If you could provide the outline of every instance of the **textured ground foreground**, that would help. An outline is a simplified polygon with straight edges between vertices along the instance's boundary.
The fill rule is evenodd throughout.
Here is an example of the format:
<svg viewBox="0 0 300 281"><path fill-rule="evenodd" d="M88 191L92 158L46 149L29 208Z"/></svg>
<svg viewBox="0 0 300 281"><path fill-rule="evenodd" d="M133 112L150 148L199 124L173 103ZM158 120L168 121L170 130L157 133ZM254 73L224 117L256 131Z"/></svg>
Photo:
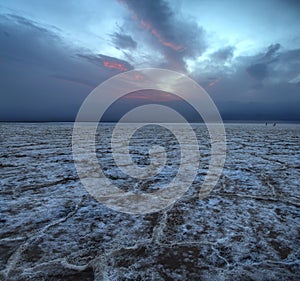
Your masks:
<svg viewBox="0 0 300 281"><path fill-rule="evenodd" d="M72 124L0 124L0 183L1 187L0 250L0 280L216 280L300 280L300 221L299 217L300 199L299 179L300 175L300 126L279 124L275 127L266 127L262 125L227 125L228 152L225 168L219 183L208 197L203 200L198 199L198 191L207 167L209 149L204 126L194 126L200 140L203 160L193 185L182 199L166 210L158 213L140 216L115 212L95 201L82 186L77 176L72 159L71 142ZM158 178L136 183L122 175L113 165L106 143L112 126L107 125L107 134L99 138L98 152L108 177L126 191L133 188L150 193L172 177L178 160L175 140L165 132L153 129L149 134L168 137L169 155L168 166ZM139 165L147 164L147 156L141 147L133 142L134 154ZM136 135L139 140L150 137L145 133Z"/></svg>

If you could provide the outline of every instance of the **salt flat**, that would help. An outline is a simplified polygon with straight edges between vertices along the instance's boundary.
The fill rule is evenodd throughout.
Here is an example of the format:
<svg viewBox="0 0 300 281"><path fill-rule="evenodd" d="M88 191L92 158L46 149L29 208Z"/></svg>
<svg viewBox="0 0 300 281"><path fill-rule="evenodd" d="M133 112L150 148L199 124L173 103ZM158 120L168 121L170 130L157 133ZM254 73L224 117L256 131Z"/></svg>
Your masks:
<svg viewBox="0 0 300 281"><path fill-rule="evenodd" d="M206 199L199 200L198 193L209 163L209 141L204 125L193 125L200 144L201 161L198 174L193 184L181 199L163 211L144 215L131 215L114 211L96 201L85 189L78 178L72 158L72 123L67 123L1 123L0 128L0 182L1 190L0 267L2 280L234 280L300 280L300 274L300 183L300 124L278 124L274 127L261 124L226 124L227 142L227 157L223 173L217 185ZM154 139L167 147L168 160L165 167L157 177L142 181L135 181L120 172L114 165L108 145L113 125L105 124L102 133L98 136L97 151L99 160L107 177L125 191L154 192L173 178L178 168L178 143L170 133L155 127L137 133L131 144L132 157L140 165L148 165L147 148L143 145Z"/></svg>

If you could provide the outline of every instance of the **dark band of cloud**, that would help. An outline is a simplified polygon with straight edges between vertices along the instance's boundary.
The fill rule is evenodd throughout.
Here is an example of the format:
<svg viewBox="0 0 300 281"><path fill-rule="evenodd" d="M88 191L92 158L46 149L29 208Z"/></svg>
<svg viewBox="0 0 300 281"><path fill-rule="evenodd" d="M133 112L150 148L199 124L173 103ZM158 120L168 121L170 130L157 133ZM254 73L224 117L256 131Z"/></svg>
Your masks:
<svg viewBox="0 0 300 281"><path fill-rule="evenodd" d="M215 60L223 62L229 60L233 57L234 51L235 48L233 46L229 46L220 49L212 54L211 57Z"/></svg>
<svg viewBox="0 0 300 281"><path fill-rule="evenodd" d="M278 53L277 53L281 46L278 42L277 44L273 44L269 46L266 52L262 57L258 59L258 62L253 64L249 66L246 70L250 76L251 76L255 79L260 80L260 81L268 77L269 73L269 65L273 63L278 60L279 56Z"/></svg>
<svg viewBox="0 0 300 281"><path fill-rule="evenodd" d="M85 97L99 84L108 78L122 71L132 69L131 65L123 60L103 55L97 55L87 50L77 48L62 38L52 29L48 29L26 18L13 15L0 15L0 74L1 93L0 98L0 120L5 121L57 121L61 120L72 121Z"/></svg>
<svg viewBox="0 0 300 281"><path fill-rule="evenodd" d="M160 0L155 1L149 0L142 1L136 0L124 0L120 2L125 4L131 14L131 19L132 23L131 27L136 35L138 30L143 30L144 32L143 38L134 39L147 42L164 56L164 60L158 66L168 67L177 70L186 71L186 66L185 59L191 58L195 58L200 55L205 51L207 45L205 39L205 32L197 23L191 20L183 20L178 18L167 2Z"/></svg>
<svg viewBox="0 0 300 281"><path fill-rule="evenodd" d="M137 45L137 42L133 40L131 36L118 32L116 32L111 35L112 39L112 42L117 49L123 49L132 50L136 49Z"/></svg>

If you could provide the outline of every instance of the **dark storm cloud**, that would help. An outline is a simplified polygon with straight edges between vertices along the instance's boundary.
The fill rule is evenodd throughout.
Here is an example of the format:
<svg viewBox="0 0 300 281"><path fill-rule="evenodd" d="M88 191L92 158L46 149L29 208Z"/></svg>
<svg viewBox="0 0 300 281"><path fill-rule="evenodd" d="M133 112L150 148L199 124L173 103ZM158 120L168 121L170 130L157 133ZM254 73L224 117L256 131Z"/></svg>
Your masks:
<svg viewBox="0 0 300 281"><path fill-rule="evenodd" d="M276 59L277 55L277 52L280 48L281 46L278 42L277 44L273 44L269 46L267 51L264 57L265 60L272 60Z"/></svg>
<svg viewBox="0 0 300 281"><path fill-rule="evenodd" d="M77 77L72 77L64 75L59 75L53 74L55 75L51 75L51 77L64 81L77 84L86 86L93 89L94 88L98 85L94 82L90 81L89 80Z"/></svg>
<svg viewBox="0 0 300 281"><path fill-rule="evenodd" d="M235 48L232 46L227 46L229 47L222 48L212 54L211 57L215 60L223 62L229 60L233 57L234 51Z"/></svg>
<svg viewBox="0 0 300 281"><path fill-rule="evenodd" d="M300 49L290 50L281 49L277 43L265 48L266 52L261 52L252 56L240 57L235 58L229 73L224 66L223 70L219 68L210 68L208 72L199 71L193 74L194 78L206 89L216 103L220 111L223 118L227 120L266 120L271 119L276 120L300 120L300 98L298 85L300 78Z"/></svg>
<svg viewBox="0 0 300 281"><path fill-rule="evenodd" d="M288 50L282 50L280 44L274 44L267 47L265 51L251 56L242 56L234 58L231 66L228 72L225 66L217 68L211 67L205 75L207 78L212 77L218 77L223 79L234 78L236 84L239 84L240 81L251 89L258 87L257 81L266 85L273 83L278 83L283 82L285 83L299 75L300 63L300 49ZM199 73L194 75L199 75L202 70L198 70ZM250 88L250 84L255 85Z"/></svg>
<svg viewBox="0 0 300 281"><path fill-rule="evenodd" d="M281 54L280 59L280 65L281 63L280 72L281 72L280 75L285 75L282 77L286 77L292 79L299 75L300 73L299 68L300 70L300 48L298 49L290 50ZM288 65L288 67L285 66Z"/></svg>
<svg viewBox="0 0 300 281"><path fill-rule="evenodd" d="M56 30L49 29L25 18L12 15L0 15L0 82L1 86L0 99L0 120L15 121L46 121L73 120L80 106L84 99L94 87L106 79L119 72L118 68L122 65L131 66L127 63L114 58L91 54L86 50L77 49L73 47L55 33ZM109 59L106 67L103 62ZM94 63L97 58L100 64ZM90 62L85 58L90 57Z"/></svg>
<svg viewBox="0 0 300 281"><path fill-rule="evenodd" d="M283 54L282 55L282 59L285 60L294 61L298 63L300 62L300 48L298 49L290 50L286 52Z"/></svg>
<svg viewBox="0 0 300 281"><path fill-rule="evenodd" d="M116 32L111 35L112 39L112 42L117 49L127 49L132 50L136 49L137 45L137 42L133 40L131 36L129 35L123 34L119 32Z"/></svg>
<svg viewBox="0 0 300 281"><path fill-rule="evenodd" d="M147 42L164 56L165 61L161 62L161 66L170 67L173 69L182 70L184 71L186 66L184 59L187 58L194 58L202 54L206 47L206 43L204 38L205 34L203 29L195 22L191 20L184 20L176 16L176 13L171 8L168 3L162 0L153 1L149 0L142 1L136 0L130 0L126 1L120 1L127 6L131 14L132 20L134 24L135 34L138 34L137 30L143 30L144 38L139 38L139 40L144 41L146 37Z"/></svg>
<svg viewBox="0 0 300 281"><path fill-rule="evenodd" d="M247 73L253 78L258 81L263 82L266 84L270 82L265 80L273 80L273 83L279 82L299 83L300 55L300 49L288 50L281 49L281 45L277 44L272 44L274 45L269 46L265 54L259 54L255 56L246 58L249 64L246 68Z"/></svg>
<svg viewBox="0 0 300 281"><path fill-rule="evenodd" d="M2 19L14 21L14 22L19 24L23 26L26 26L35 30L43 32L47 32L48 30L38 25L39 24L31 20L29 20L21 16L16 15L12 14L8 14L6 15L1 15ZM54 36L56 35L52 34L50 35Z"/></svg>
<svg viewBox="0 0 300 281"><path fill-rule="evenodd" d="M201 82L204 87L206 85L210 87L218 83L222 77L226 76L234 71L235 65L234 66L235 61L234 54L235 46L227 46L222 48L221 48L214 52L207 55L204 60L202 60L196 65L196 69L190 74L197 79L197 77L201 77Z"/></svg>
<svg viewBox="0 0 300 281"><path fill-rule="evenodd" d="M95 54L88 51L76 48L59 36L57 31L51 27L46 27L22 17L12 15L0 16L0 82L1 86L0 99L0 120L28 120L49 121L73 120L81 104L92 88L111 76L133 68L127 61L102 54ZM300 49L287 49L277 43L266 47L264 51L252 56L233 57L234 47L228 47L222 48L208 56L207 62L201 62L197 71L192 76L205 87L216 103L225 119L289 119L300 120L299 108L300 104L299 86L300 72ZM178 20L176 14L162 1L144 2L147 8L152 7L147 14L142 5L133 0L129 7L136 16L131 21L125 34L133 35L133 40L143 40L152 51L157 51L163 55L163 60L154 66L169 67L173 69L185 69L184 59L197 57L205 48L203 30L194 23L190 21L185 22ZM139 64L139 58L135 57L134 52L124 49L128 57L132 56ZM156 57L149 51L146 60L157 62ZM153 10L153 7L162 7L162 11ZM135 27L131 28L134 21ZM139 43L136 50L140 48Z"/></svg>
<svg viewBox="0 0 300 281"><path fill-rule="evenodd" d="M14 61L20 61L36 65L47 64L49 67L56 63L61 64L59 59L53 59L53 52L60 56L62 52L56 52L56 45L62 44L58 36L44 28L36 25L35 23L19 16L11 15L0 15L0 28L11 36L4 36L5 33L0 33L1 41L0 47L1 59L7 61L13 60ZM46 42L48 42L49 46L46 46ZM48 53L44 52L47 50Z"/></svg>
<svg viewBox="0 0 300 281"><path fill-rule="evenodd" d="M268 64L266 63L258 63L250 66L246 69L249 74L254 78L258 80L262 80L268 76Z"/></svg>
<svg viewBox="0 0 300 281"><path fill-rule="evenodd" d="M275 62L279 59L278 49L279 50L281 46L278 42L277 44L273 44L269 46L265 54L258 58L256 63L251 64L247 69L246 69L250 76L251 76L255 79L260 80L260 81L268 77L269 73L270 64L271 64Z"/></svg>
<svg viewBox="0 0 300 281"><path fill-rule="evenodd" d="M78 57L83 58L89 62L102 68L105 68L106 70L122 72L126 71L134 69L133 68L133 66L126 61L113 57L100 54L99 55L93 54L77 54Z"/></svg>

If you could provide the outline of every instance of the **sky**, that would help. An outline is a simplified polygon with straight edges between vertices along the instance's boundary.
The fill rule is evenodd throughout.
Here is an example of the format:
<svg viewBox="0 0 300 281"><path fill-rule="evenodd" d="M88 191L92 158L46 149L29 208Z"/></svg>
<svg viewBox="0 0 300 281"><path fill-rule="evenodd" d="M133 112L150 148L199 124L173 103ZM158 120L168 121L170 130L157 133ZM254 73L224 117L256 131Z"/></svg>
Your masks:
<svg viewBox="0 0 300 281"><path fill-rule="evenodd" d="M251 120L266 121L271 120L300 121L300 0L266 0L262 1L214 0L95 0L82 1L34 0L29 1L17 0L0 0L0 121L73 121L83 101L95 87L110 77L129 70L152 67L168 69L184 73L196 81L206 90L217 106L224 120ZM107 115L108 121L114 121L124 109L147 103L157 103L184 109L187 115L191 114L189 106L181 106L180 101L169 98L169 94L152 91L131 94L122 100Z"/></svg>

